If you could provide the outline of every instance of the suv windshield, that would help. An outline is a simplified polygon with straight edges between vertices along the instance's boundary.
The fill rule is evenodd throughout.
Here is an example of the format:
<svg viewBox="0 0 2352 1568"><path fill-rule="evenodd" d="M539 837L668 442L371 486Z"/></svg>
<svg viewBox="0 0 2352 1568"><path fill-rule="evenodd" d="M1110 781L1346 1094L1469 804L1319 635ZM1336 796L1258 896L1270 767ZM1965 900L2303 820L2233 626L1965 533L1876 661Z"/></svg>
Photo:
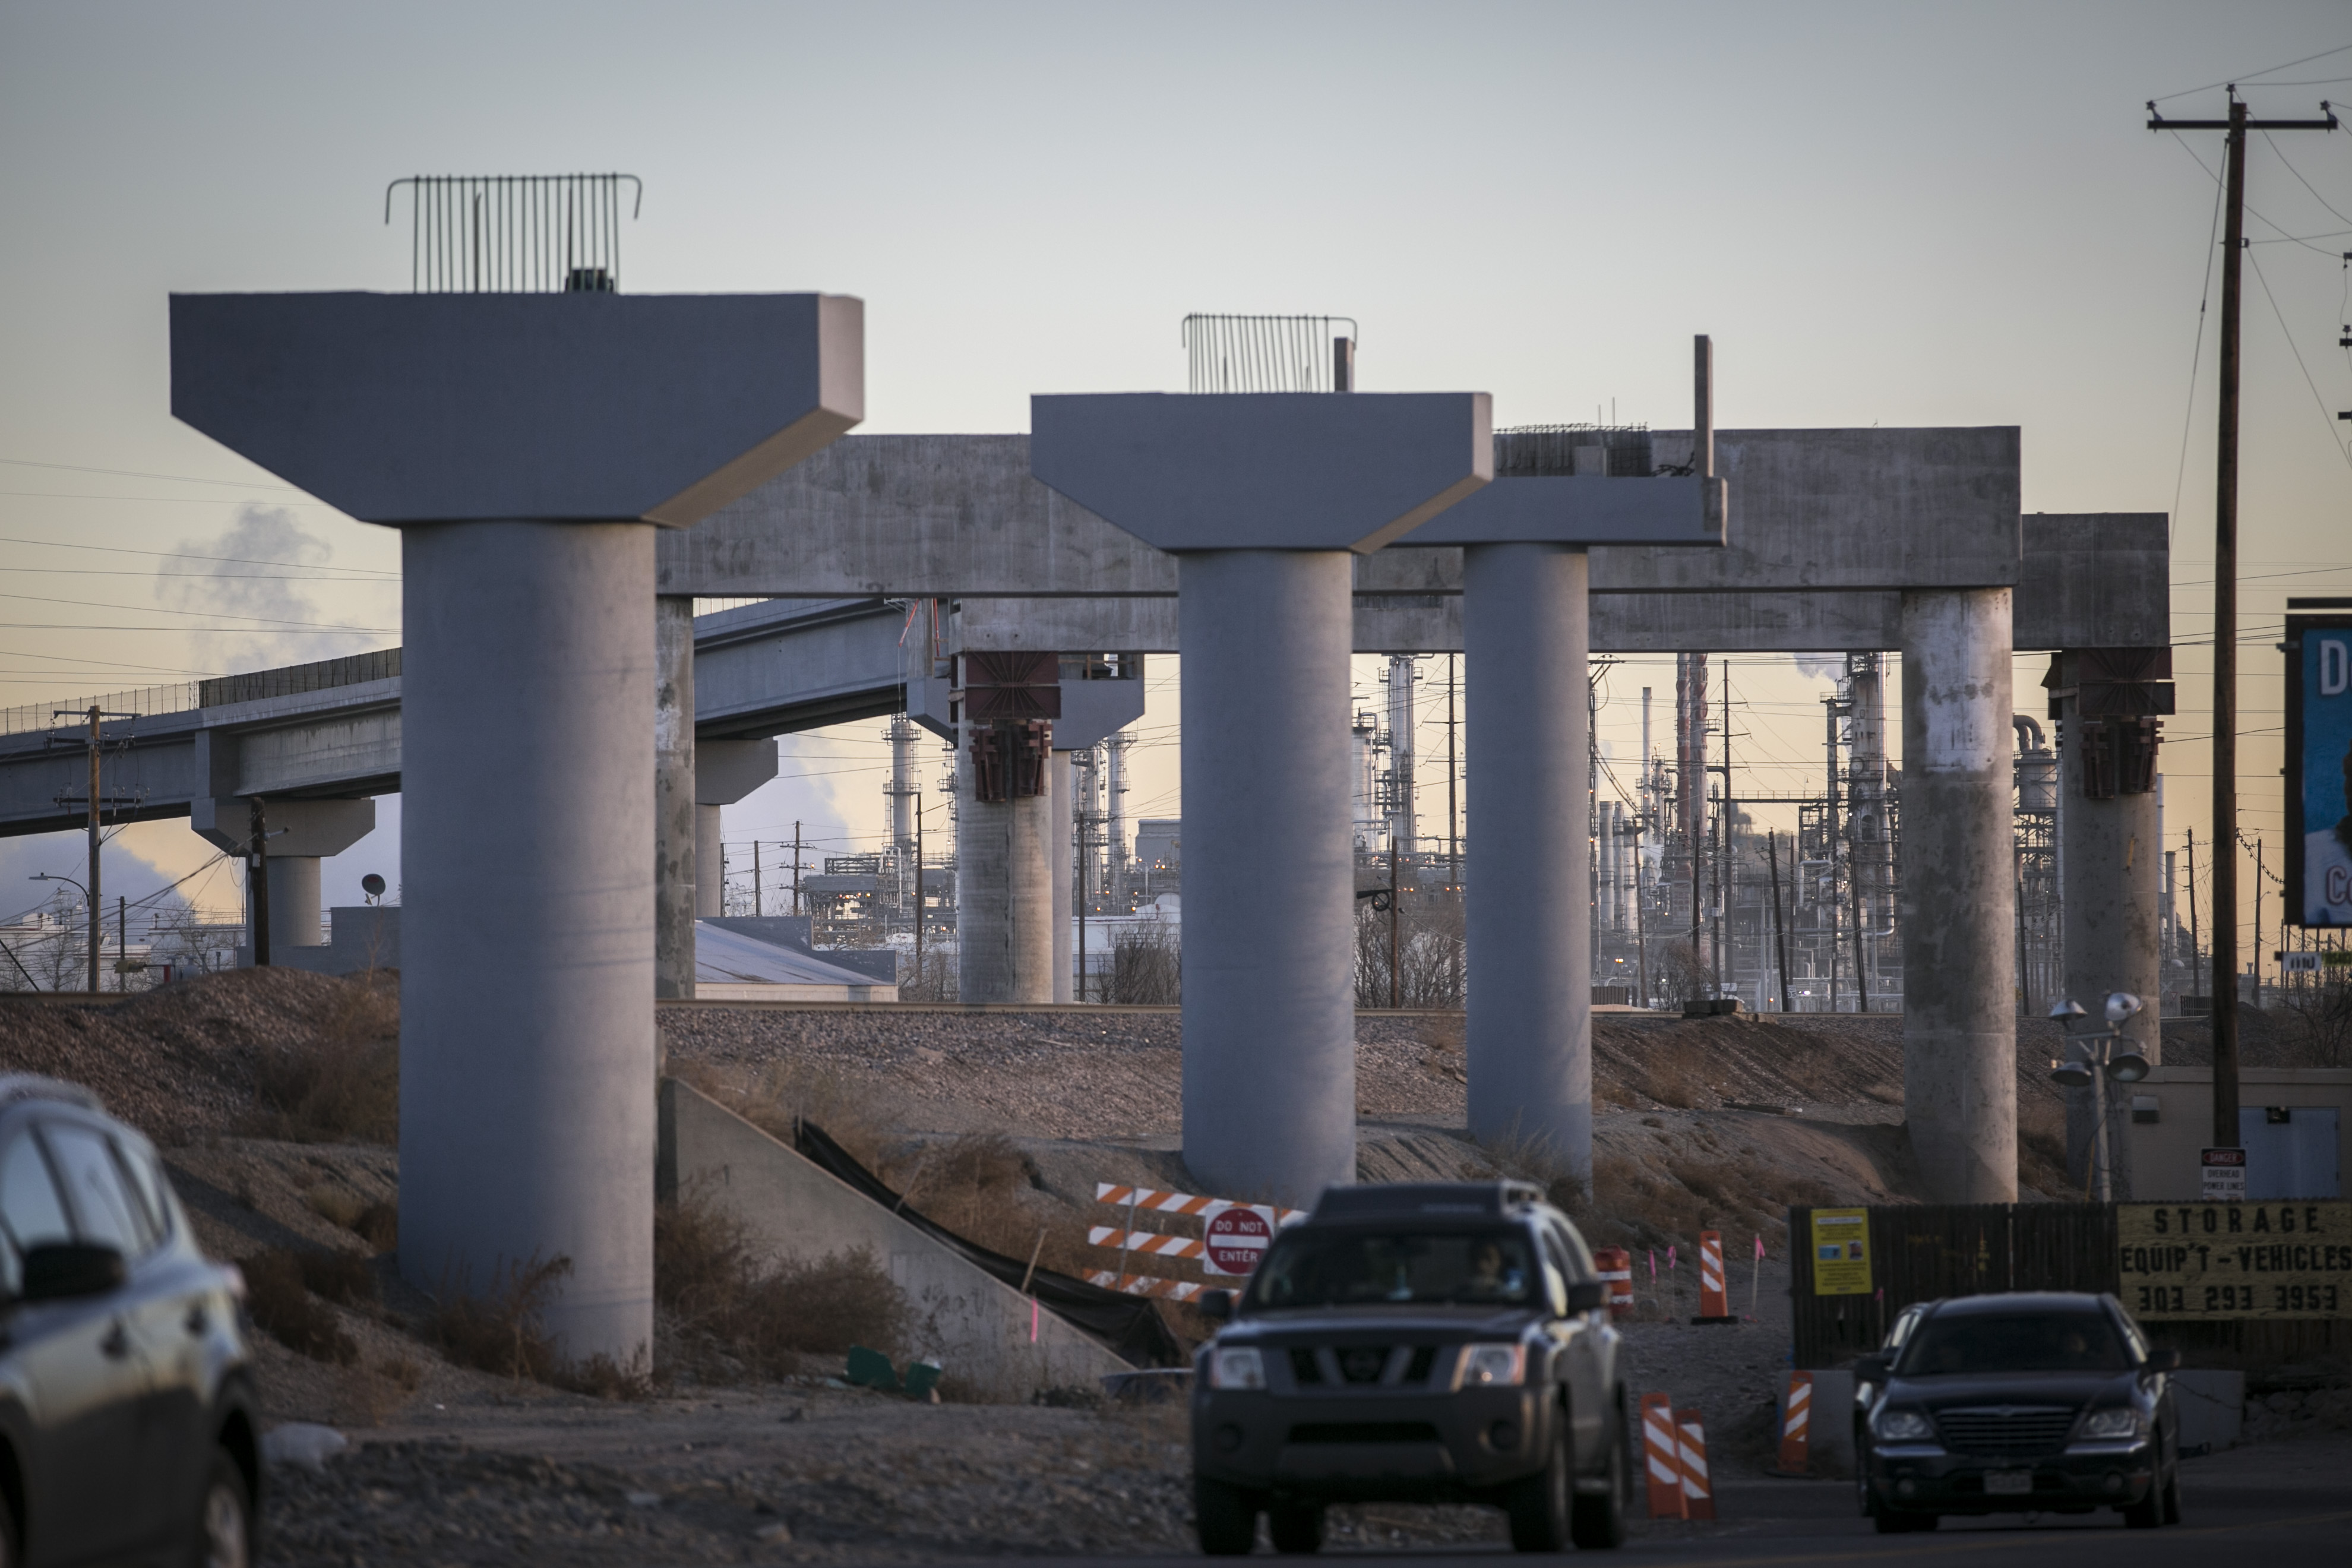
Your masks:
<svg viewBox="0 0 2352 1568"><path fill-rule="evenodd" d="M1528 1303L1535 1299L1535 1273L1526 1236L1516 1230L1417 1232L1307 1230L1287 1231L1278 1237L1250 1286L1250 1301L1262 1310L1377 1303Z"/></svg>
<svg viewBox="0 0 2352 1568"><path fill-rule="evenodd" d="M1934 1314L1917 1326L1902 1357L1898 1373L1909 1377L1996 1372L2122 1372L2129 1366L2120 1337L2104 1314L2077 1310L2005 1313Z"/></svg>

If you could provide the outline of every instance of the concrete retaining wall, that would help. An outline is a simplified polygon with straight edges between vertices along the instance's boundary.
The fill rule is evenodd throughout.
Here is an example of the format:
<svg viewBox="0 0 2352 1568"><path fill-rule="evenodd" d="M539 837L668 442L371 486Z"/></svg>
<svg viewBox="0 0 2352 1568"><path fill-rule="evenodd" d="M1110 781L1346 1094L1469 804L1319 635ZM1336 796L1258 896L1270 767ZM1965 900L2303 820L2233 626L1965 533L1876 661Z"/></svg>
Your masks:
<svg viewBox="0 0 2352 1568"><path fill-rule="evenodd" d="M1019 1401L1048 1387L1097 1388L1104 1374L1132 1370L1119 1357L1051 1312L1037 1311L1032 1342L1033 1302L771 1137L683 1083L666 1079L660 1083L656 1192L658 1202L699 1184L720 1206L750 1226L756 1242L779 1258L814 1258L862 1247L870 1249L911 1301L914 1323L906 1350L939 1362L948 1376L996 1399Z"/></svg>

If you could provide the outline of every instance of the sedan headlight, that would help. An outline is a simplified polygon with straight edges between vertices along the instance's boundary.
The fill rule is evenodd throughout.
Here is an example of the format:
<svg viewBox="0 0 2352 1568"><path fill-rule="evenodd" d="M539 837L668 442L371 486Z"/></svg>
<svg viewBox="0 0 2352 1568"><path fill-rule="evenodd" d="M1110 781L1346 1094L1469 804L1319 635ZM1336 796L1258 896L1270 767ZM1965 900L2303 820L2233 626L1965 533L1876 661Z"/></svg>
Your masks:
<svg viewBox="0 0 2352 1568"><path fill-rule="evenodd" d="M1908 1410L1882 1410L1874 1422L1874 1436L1885 1442L1914 1442L1934 1439L1935 1429L1929 1418L1923 1413Z"/></svg>
<svg viewBox="0 0 2352 1568"><path fill-rule="evenodd" d="M2112 1440L2138 1438L2144 1433L2145 1424L2139 1412L2129 1406L2092 1411L2084 1422L2080 1435L2084 1439Z"/></svg>
<svg viewBox="0 0 2352 1568"><path fill-rule="evenodd" d="M1475 1344L1465 1348L1462 1383L1465 1387L1518 1385L1525 1379L1526 1352L1523 1343L1505 1344Z"/></svg>
<svg viewBox="0 0 2352 1568"><path fill-rule="evenodd" d="M1251 1347L1213 1348L1210 1358L1210 1384L1213 1388L1261 1390L1266 1387L1263 1359L1259 1350Z"/></svg>

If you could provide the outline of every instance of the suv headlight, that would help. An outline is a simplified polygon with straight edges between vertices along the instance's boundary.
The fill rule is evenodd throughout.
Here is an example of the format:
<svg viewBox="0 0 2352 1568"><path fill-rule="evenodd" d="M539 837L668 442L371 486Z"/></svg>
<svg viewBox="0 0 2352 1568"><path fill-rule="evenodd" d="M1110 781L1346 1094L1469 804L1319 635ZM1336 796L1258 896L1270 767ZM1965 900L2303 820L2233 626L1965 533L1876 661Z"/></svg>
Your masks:
<svg viewBox="0 0 2352 1568"><path fill-rule="evenodd" d="M2084 1439L2110 1440L2137 1438L2144 1433L2144 1422L2138 1411L2129 1406L2092 1411L2084 1420L2079 1436Z"/></svg>
<svg viewBox="0 0 2352 1568"><path fill-rule="evenodd" d="M1932 1440L1935 1435L1933 1424L1924 1413L1907 1410L1885 1410L1879 1414L1873 1424L1876 1436L1884 1442L1910 1442Z"/></svg>
<svg viewBox="0 0 2352 1568"><path fill-rule="evenodd" d="M1262 1390L1266 1386L1263 1359L1259 1349L1249 1347L1213 1348L1210 1358L1210 1384L1213 1388Z"/></svg>
<svg viewBox="0 0 2352 1568"><path fill-rule="evenodd" d="M1463 1366L1462 1384L1466 1387L1518 1385L1525 1378L1526 1350L1522 1343L1505 1344L1473 1344L1466 1348Z"/></svg>

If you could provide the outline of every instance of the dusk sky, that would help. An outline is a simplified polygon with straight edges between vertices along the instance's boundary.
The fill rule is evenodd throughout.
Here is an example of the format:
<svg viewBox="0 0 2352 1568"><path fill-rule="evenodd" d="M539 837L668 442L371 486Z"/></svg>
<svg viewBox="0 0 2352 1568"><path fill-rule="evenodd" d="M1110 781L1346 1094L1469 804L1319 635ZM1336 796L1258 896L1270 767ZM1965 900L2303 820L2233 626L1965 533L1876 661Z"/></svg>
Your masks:
<svg viewBox="0 0 2352 1568"><path fill-rule="evenodd" d="M2172 511L2180 706L2165 747L2167 847L2205 821L2212 491L2215 134L2150 134L2143 104L2213 116L2240 79L2260 111L2304 116L2352 89L2352 20L2341 5L61 5L5 0L0 24L0 707L28 706L394 644L400 619L397 540L291 491L169 416L164 323L171 291L409 288L405 221L383 221L385 184L404 174L625 171L644 179L644 213L624 231L622 286L630 292L828 289L866 300L868 432L1024 430L1030 393L1181 387L1178 321L1188 311L1315 312L1356 317L1366 390L1489 390L1498 425L1587 419L1686 424L1689 335L1716 337L1721 426L2019 425L2027 510ZM2352 132L2256 139L2250 162L2242 511L2245 831L2280 835L2277 623L2285 594L2352 590L2352 361L2336 341L2352 316ZM882 820L880 721L784 741L786 778L729 814L728 837L870 842ZM1734 661L1735 761L1773 792L1817 786L1824 683L1784 658ZM1176 816L1175 667L1158 665L1130 815ZM125 832L131 892L199 868L214 852L174 821ZM1639 686L1673 687L1671 660L1612 672L1601 737L1621 764L1635 757ZM0 918L37 902L25 875L78 862L68 836L0 844ZM363 870L397 878L396 805L381 830L330 868L328 902L355 903ZM2039 713L2041 659L2019 659L2020 710ZM1430 769L1423 830L1443 832L1442 773ZM189 885L233 908L226 869Z"/></svg>

